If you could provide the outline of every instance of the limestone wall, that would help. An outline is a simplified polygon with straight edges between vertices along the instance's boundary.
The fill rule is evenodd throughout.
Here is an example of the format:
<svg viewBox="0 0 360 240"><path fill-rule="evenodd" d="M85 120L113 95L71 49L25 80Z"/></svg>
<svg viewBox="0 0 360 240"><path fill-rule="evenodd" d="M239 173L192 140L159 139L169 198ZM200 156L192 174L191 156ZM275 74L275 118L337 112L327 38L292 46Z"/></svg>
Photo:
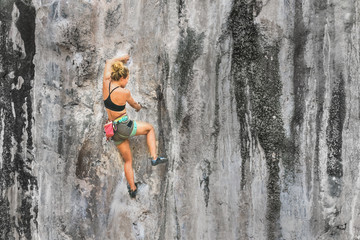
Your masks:
<svg viewBox="0 0 360 240"><path fill-rule="evenodd" d="M199 1L179 0L121 0L0 0L1 39L0 44L0 181L0 239L278 239L360 239L359 171L360 105L359 91L360 27L360 2L353 0L206 0ZM135 179L144 183L137 200L130 199L127 192L122 160L115 146L105 140L102 127L107 118L102 101L102 77L105 60L126 53L131 55L129 88L135 99L146 107L137 113L128 105L128 114L132 119L150 122L156 128L158 153L169 158L169 164L154 167L147 161L148 155L145 136L131 138Z"/></svg>

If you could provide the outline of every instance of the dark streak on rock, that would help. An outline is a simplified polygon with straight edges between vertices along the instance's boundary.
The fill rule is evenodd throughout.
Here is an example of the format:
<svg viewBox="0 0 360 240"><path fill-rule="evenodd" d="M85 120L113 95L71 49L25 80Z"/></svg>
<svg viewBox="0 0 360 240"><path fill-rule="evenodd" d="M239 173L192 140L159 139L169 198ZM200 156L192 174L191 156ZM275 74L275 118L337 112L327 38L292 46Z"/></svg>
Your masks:
<svg viewBox="0 0 360 240"><path fill-rule="evenodd" d="M165 99L166 97L162 90L164 90L163 86L166 86L169 80L170 72L168 56L165 52L159 59L158 63L159 63L161 67L160 84L156 89L157 97L158 118L159 134L159 145L158 147L159 155L166 156L166 151L170 141L171 125L170 117L167 108Z"/></svg>
<svg viewBox="0 0 360 240"><path fill-rule="evenodd" d="M319 180L319 145L321 128L324 109L325 89L325 81L326 81L324 73L323 61L323 57L317 57L316 67L318 78L316 89L316 100L317 104L316 123L316 136L315 151L314 174L316 180ZM322 56L323 52L324 37L324 33L326 21L326 14L327 0L320 0L314 2L314 7L316 16L318 16L314 20L314 24L316 27L316 33L314 37L315 38L314 42L316 43L314 51L318 56Z"/></svg>
<svg viewBox="0 0 360 240"><path fill-rule="evenodd" d="M301 129L303 124L304 118L305 95L308 90L307 83L309 72L305 62L305 51L306 43L309 31L304 25L302 3L301 1L295 1L295 14L294 19L293 42L294 46L293 59L293 77L294 99L294 110L291 122L290 130L291 134L290 138L285 140L285 149L283 157L283 164L285 168L284 178L286 179L286 183L290 184L295 181L296 166L299 160L300 151L299 147L301 143L299 142Z"/></svg>
<svg viewBox="0 0 360 240"><path fill-rule="evenodd" d="M76 173L77 178L82 179L89 177L90 165L92 161L91 160L93 155L92 151L93 145L89 142L91 141L86 140L83 144L79 152L79 154L77 159L76 168L75 175Z"/></svg>
<svg viewBox="0 0 360 240"><path fill-rule="evenodd" d="M294 45L294 52L293 56L294 74L293 80L294 90L294 114L292 120L292 129L293 139L297 138L299 134L297 129L302 125L304 118L305 94L307 90L306 82L309 70L306 66L305 61L305 50L307 38L309 32L306 28L304 24L303 16L302 1L295 1L295 10L294 33L293 37Z"/></svg>
<svg viewBox="0 0 360 240"><path fill-rule="evenodd" d="M242 166L241 173L242 176L241 181L241 186L242 190L246 183L245 176L246 172L245 168L246 162L250 161L249 148L249 144L248 127L246 121L246 116L250 114L247 112L248 106L248 101L246 92L247 78L246 73L251 67L250 65L252 60L256 59L258 56L257 50L258 46L257 40L258 34L252 19L252 10L242 1L233 4L233 8L230 15L229 22L229 29L234 42L231 67L231 73L233 76L235 87L235 97L237 105L237 114L240 124L240 137Z"/></svg>
<svg viewBox="0 0 360 240"><path fill-rule="evenodd" d="M32 239L31 230L30 225L31 227L31 221L33 221L34 216L32 215L31 210L33 202L33 201L31 196L24 196L22 199L20 208L18 210L21 214L21 221L19 221L17 229L20 236L24 236L27 239Z"/></svg>
<svg viewBox="0 0 360 240"><path fill-rule="evenodd" d="M165 238L166 227L167 211L168 203L167 198L169 191L170 186L169 182L169 178L166 178L165 183L167 184L163 184L161 185L165 187L162 188L163 195L163 199L159 201L160 203L160 208L161 210L159 211L161 214L158 221L160 223L156 226L159 226L159 229L156 231L159 231L159 235L158 240L166 239Z"/></svg>
<svg viewBox="0 0 360 240"><path fill-rule="evenodd" d="M2 198L1 196L0 201L0 239L9 239L10 236L13 236L13 228L15 224L15 219L11 218L9 212L10 207L9 206L9 200L8 202L7 198ZM1 192L3 192L3 188L1 188Z"/></svg>
<svg viewBox="0 0 360 240"><path fill-rule="evenodd" d="M105 21L105 32L109 37L113 37L112 34L114 29L120 24L121 24L120 20L121 16L120 10L121 8L121 4L118 4L116 8L112 9L114 8L108 10L107 13Z"/></svg>
<svg viewBox="0 0 360 240"><path fill-rule="evenodd" d="M200 187L202 188L204 195L205 206L208 207L209 198L210 194L210 189L209 189L211 170L211 165L209 160L205 159L201 162L201 167L202 175L200 181Z"/></svg>
<svg viewBox="0 0 360 240"><path fill-rule="evenodd" d="M219 75L219 70L221 61L221 57L219 55L217 58L215 69L216 76L215 85L215 103L214 110L215 116L213 124L213 131L211 134L211 142L213 143L214 149L213 155L216 162L217 158L217 154L218 148L217 140L219 135L220 130L220 126L219 103L219 80L220 82Z"/></svg>
<svg viewBox="0 0 360 240"><path fill-rule="evenodd" d="M62 156L64 156L64 142L66 138L66 136L64 136L66 133L64 127L64 120L62 119L61 118L58 122L58 130L57 149L57 153Z"/></svg>
<svg viewBox="0 0 360 240"><path fill-rule="evenodd" d="M322 127L323 126L322 122L324 110L325 90L325 86L326 78L325 80L323 57L322 57L324 49L324 35L326 20L326 16L327 0L318 0L313 3L314 16L317 16L314 19L314 28L310 31L314 31L314 53L318 56L322 56L316 58L315 65L315 69L317 78L316 93L317 110L316 115L316 127L315 150L315 155L313 161L314 161L313 174L308 173L308 189L311 189L311 183L313 189L312 193L313 203L313 207L312 216L310 221L314 231L316 231L315 228L319 226L318 217L316 216L321 216L322 209L319 205L320 201L321 201L319 196L320 192L320 140L321 136L320 135L323 130ZM311 175L313 175L313 182L311 179Z"/></svg>
<svg viewBox="0 0 360 240"><path fill-rule="evenodd" d="M176 97L175 103L179 105L176 106L176 119L179 123L183 114L182 97L186 95L188 88L189 84L193 79L193 67L195 62L201 54L203 50L203 45L204 33L198 34L193 30L190 27L185 30L181 30L180 35L180 39L177 57L175 63L174 77Z"/></svg>
<svg viewBox="0 0 360 240"><path fill-rule="evenodd" d="M340 76L335 80L332 91L330 110L328 124L326 131L328 151L327 172L329 179L328 179L330 187L330 195L335 197L339 197L341 193L341 180L340 180L343 175L342 158L342 134L343 128L346 112L345 93L344 86L345 85L344 80L340 73Z"/></svg>
<svg viewBox="0 0 360 240"><path fill-rule="evenodd" d="M169 80L170 72L169 62L167 53L165 51L163 54L159 55L157 63L159 67L160 77L160 84L156 90L157 97L156 95L158 114L158 125L159 135L158 154L161 156L167 156L167 150L170 142L171 124L170 117L167 109L166 102L166 96L163 91L164 90L163 86L166 86ZM160 195L158 200L160 209L160 213L158 219L159 225L158 223L159 229L156 231L159 231L159 239L165 239L166 223L167 213L167 200L169 189L169 178L164 174L162 181L167 184L161 184ZM173 166L173 163L170 163L169 165Z"/></svg>
<svg viewBox="0 0 360 240"><path fill-rule="evenodd" d="M32 208L36 208L32 199L33 191L37 190L37 179L32 175L31 168L32 162L34 158L33 153L34 146L32 135L32 125L33 121L32 108L32 82L34 79L34 69L33 58L35 54L35 18L36 12L30 1L21 1L2 1L0 5L1 9L0 16L1 25L0 50L2 52L0 60L2 67L0 86L0 111L4 120L4 125L0 126L4 133L3 145L2 162L2 168L0 171L1 192L5 193L9 187L12 187L16 180L19 184L18 190L21 194L17 208L17 216L11 219L9 211L9 203L6 193L4 198L0 196L0 239L11 239L15 230L21 238L31 239L31 222L37 223L35 217L32 214ZM9 37L11 22L14 2L19 11L19 15L15 24L23 40L26 56L22 57L22 52L13 49L13 43ZM12 84L16 85L19 77L22 77L24 81L20 89L16 88L12 89ZM26 131L27 140L25 147L23 143L24 131ZM13 72L14 78L8 76L10 72ZM16 151L12 159L12 152ZM16 222L14 218L18 218Z"/></svg>
<svg viewBox="0 0 360 240"><path fill-rule="evenodd" d="M280 211L281 203L280 199L279 172L279 161L284 150L285 142L285 137L280 105L280 98L282 91L282 86L279 74L278 57L279 47L277 43L271 45L262 39L254 22L253 15L258 6L255 1L248 2L243 0L234 2L228 23L230 32L233 40L233 51L231 65L231 73L233 77L236 92L235 97L237 105L237 113L240 124L241 156L242 156L242 189L246 184L245 178L246 174L246 167L250 159L249 154L249 143L248 128L251 127L251 134L257 137L265 153L269 177L267 184L267 189L268 199L266 216L267 220L267 231L268 239L277 239L281 238L280 221ZM251 112L252 117L250 127L246 119L250 117L249 109ZM246 92L249 87L249 93Z"/></svg>
<svg viewBox="0 0 360 240"><path fill-rule="evenodd" d="M188 149L193 146L189 146L191 136L192 122L192 117L190 112L186 112L182 104L183 101L187 101L191 103L192 99L188 98L189 87L193 80L193 68L196 60L200 57L203 52L203 41L205 36L204 33L198 33L193 29L182 24L187 21L185 13L186 9L185 2L184 0L177 0L178 8L178 23L180 31L177 54L174 65L174 69L171 74L173 80L171 84L175 94L175 120L176 124L179 124L180 138L180 149ZM176 197L177 193L174 193L174 213L176 232L175 239L182 239L181 232L182 228L178 217ZM181 151L180 156L180 163L176 166L183 167L185 162L191 160L188 151ZM174 169L169 170L174 172ZM173 163L171 167L174 167Z"/></svg>
<svg viewBox="0 0 360 240"><path fill-rule="evenodd" d="M183 0L177 0L178 8L178 16L179 22L180 24L180 19L182 19L184 17L185 13L184 14L185 8L185 1Z"/></svg>
<svg viewBox="0 0 360 240"><path fill-rule="evenodd" d="M329 117L326 132L326 141L328 149L327 171L330 195L334 197L339 197L341 193L341 179L343 175L342 158L342 132L345 119L346 110L345 97L345 84L342 73L342 70L336 66L334 54L328 49L330 53L327 60L331 69L334 69L329 76L331 81L332 91L329 113ZM335 13L335 4L329 4L327 8L327 13L326 17L329 24L328 31L328 36L331 42L336 42Z"/></svg>
<svg viewBox="0 0 360 240"><path fill-rule="evenodd" d="M180 148L181 149L188 149L188 147L190 144L190 133L191 125L190 127L191 121L191 116L189 115L185 115L182 120L180 124L179 132L181 137ZM185 164L189 160L188 155L189 157L188 151L181 151L180 153L180 157L181 165Z"/></svg>
<svg viewBox="0 0 360 240"><path fill-rule="evenodd" d="M279 160L284 150L284 142L285 138L280 103L280 98L282 91L282 86L279 75L278 56L279 50L278 46L264 46L263 57L260 58L257 65L260 69L255 70L260 74L250 81L251 97L251 101L254 127L260 143L265 152L269 176L267 185L268 197L267 215L268 223L268 235L269 239L279 239L281 234L279 225L281 201L280 196ZM266 56L274 59L272 60L266 60Z"/></svg>

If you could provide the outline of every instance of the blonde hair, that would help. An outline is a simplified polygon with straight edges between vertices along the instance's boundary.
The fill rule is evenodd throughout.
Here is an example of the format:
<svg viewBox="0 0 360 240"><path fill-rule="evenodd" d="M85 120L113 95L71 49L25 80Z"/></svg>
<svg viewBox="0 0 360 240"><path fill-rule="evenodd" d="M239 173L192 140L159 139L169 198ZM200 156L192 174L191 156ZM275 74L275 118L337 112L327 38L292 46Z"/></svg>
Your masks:
<svg viewBox="0 0 360 240"><path fill-rule="evenodd" d="M111 77L112 80L117 81L121 79L122 78L127 78L128 74L129 74L129 70L128 69L122 62L118 61L119 62L115 62L111 67L112 68Z"/></svg>

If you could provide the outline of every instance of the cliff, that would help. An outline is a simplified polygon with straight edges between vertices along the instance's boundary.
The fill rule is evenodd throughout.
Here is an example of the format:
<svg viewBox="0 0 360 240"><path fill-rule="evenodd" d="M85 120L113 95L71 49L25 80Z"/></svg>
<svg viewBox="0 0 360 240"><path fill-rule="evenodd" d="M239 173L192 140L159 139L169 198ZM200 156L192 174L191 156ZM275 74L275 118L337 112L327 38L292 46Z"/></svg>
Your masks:
<svg viewBox="0 0 360 240"><path fill-rule="evenodd" d="M0 45L0 187L0 239L275 239L360 239L359 169L360 107L359 89L360 29L360 2L352 0L232 0L174 1L158 0L141 1L89 0L74 1L56 0L1 0L0 5L1 40ZM103 125L107 118L102 99L102 77L105 60L126 53L131 55L129 88L135 99L146 107L137 113L128 105L128 114L132 119L150 122L156 128L158 152L170 159L168 164L151 167L144 135L130 140L134 160L135 180L144 183L137 200L130 199L127 192L122 160L113 144L104 140Z"/></svg>

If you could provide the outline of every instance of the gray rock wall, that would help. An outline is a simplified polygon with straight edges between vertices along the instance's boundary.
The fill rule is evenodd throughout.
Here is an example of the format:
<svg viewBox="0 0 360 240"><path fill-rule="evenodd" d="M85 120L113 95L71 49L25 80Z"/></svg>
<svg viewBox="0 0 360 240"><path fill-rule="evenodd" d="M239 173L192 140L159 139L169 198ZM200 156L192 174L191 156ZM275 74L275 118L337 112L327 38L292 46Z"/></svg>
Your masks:
<svg viewBox="0 0 360 240"><path fill-rule="evenodd" d="M38 206L37 201L38 193L38 179L33 170L36 160L35 150L36 146L34 135L35 130L34 117L34 93L33 89L35 68L33 61L35 53L35 25L36 11L34 7L19 1L15 6L13 1L0 1L0 24L1 30L0 53L0 136L0 187L1 191L0 200L0 239L30 239L37 230L38 218Z"/></svg>
<svg viewBox="0 0 360 240"><path fill-rule="evenodd" d="M0 0L1 49L0 66L0 180L0 239L289 239L360 239L359 171L360 105L359 91L360 27L360 2L353 0L310 0L164 1L130 1ZM105 140L102 127L107 118L102 101L102 77L105 59L126 53L131 55L129 88L134 98L147 107L138 113L128 107L128 114L133 119L150 122L156 128L158 153L169 157L170 163L153 168L147 160L148 155L145 136L131 138L135 179L145 184L136 200L130 199L127 192L122 161L114 145Z"/></svg>

